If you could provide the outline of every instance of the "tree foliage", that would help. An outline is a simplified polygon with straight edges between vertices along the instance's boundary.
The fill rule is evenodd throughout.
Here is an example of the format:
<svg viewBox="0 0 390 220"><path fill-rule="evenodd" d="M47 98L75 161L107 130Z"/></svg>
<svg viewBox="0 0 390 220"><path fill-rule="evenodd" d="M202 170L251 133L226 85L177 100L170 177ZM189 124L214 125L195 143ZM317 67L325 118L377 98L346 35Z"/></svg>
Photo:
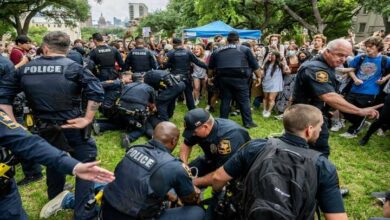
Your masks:
<svg viewBox="0 0 390 220"><path fill-rule="evenodd" d="M43 37L48 31L48 29L47 28L43 26L44 27L38 27L32 26L29 30L28 36L32 41L37 43L37 45L40 45L42 43Z"/></svg>
<svg viewBox="0 0 390 220"><path fill-rule="evenodd" d="M85 21L88 17L89 13L89 9L88 0L5 0L0 1L0 20L14 27L18 34L27 34L29 30L30 21L35 15L40 14L54 20L58 22L62 21L69 26L75 25L75 21Z"/></svg>
<svg viewBox="0 0 390 220"><path fill-rule="evenodd" d="M81 36L83 40L88 41L92 36L92 34L96 33L100 33L104 35L114 35L120 39L122 39L126 31L126 29L122 28L108 28L100 29L96 27L84 27L82 28L81 29Z"/></svg>

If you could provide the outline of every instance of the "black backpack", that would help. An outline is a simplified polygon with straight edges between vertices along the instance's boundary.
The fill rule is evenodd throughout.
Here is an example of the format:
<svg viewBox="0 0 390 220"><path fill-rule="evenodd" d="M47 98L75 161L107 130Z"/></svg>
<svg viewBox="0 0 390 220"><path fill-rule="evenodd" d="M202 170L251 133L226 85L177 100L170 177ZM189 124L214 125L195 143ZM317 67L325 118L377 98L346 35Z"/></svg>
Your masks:
<svg viewBox="0 0 390 220"><path fill-rule="evenodd" d="M245 179L244 189L242 202L243 206L243 219L254 220L264 219L265 220L306 220L313 219L316 209L316 195L318 182L316 162L321 153L313 150L292 146L279 139L271 138L268 141L262 152L260 152L251 167Z"/></svg>

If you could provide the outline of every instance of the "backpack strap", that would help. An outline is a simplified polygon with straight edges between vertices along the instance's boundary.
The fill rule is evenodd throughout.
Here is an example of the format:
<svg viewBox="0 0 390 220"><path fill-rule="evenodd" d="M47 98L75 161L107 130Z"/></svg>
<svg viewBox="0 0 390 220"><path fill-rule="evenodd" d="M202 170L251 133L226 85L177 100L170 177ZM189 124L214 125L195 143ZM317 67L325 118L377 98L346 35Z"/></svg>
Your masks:
<svg viewBox="0 0 390 220"><path fill-rule="evenodd" d="M387 61L388 57L386 55L382 55L381 64L381 71L382 77L387 75L386 69L387 63Z"/></svg>

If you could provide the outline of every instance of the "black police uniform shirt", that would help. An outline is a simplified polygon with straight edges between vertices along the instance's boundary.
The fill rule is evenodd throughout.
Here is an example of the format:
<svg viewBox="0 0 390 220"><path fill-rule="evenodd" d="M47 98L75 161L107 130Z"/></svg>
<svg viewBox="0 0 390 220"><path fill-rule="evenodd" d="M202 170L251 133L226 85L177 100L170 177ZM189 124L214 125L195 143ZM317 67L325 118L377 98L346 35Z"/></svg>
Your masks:
<svg viewBox="0 0 390 220"><path fill-rule="evenodd" d="M119 103L122 107L128 110L136 110L132 107L135 106L139 106L143 108L139 110L144 110L149 103L155 103L155 91L152 87L145 83L141 82L132 82L132 83L125 85L122 90Z"/></svg>
<svg viewBox="0 0 390 220"><path fill-rule="evenodd" d="M97 78L92 73L73 61L65 57L60 56L54 57L43 57L33 60L16 71L5 72L6 76L1 78L0 89L0 104L4 104L11 105L13 97L20 91L24 91L30 106L33 110L34 116L41 119L56 120L64 121L70 119L76 118L82 116L81 107L81 90L88 101L89 100L97 102L102 102L104 97L104 92Z"/></svg>
<svg viewBox="0 0 390 220"><path fill-rule="evenodd" d="M14 79L15 72L15 68L12 62L7 58L1 55L0 56L0 104L6 104L10 105L12 104L14 100L15 94L12 92L14 88L11 83Z"/></svg>
<svg viewBox="0 0 390 220"><path fill-rule="evenodd" d="M172 74L187 74L190 72L191 68L191 62L202 68L207 69L207 65L201 61L191 52L183 48L178 48L168 52L167 55L168 61L167 59L166 67L170 69Z"/></svg>
<svg viewBox="0 0 390 220"><path fill-rule="evenodd" d="M12 154L29 161L33 161L46 166L51 167L59 171L64 174L72 174L73 168L78 162L78 161L70 157L63 151L58 150L52 146L39 136L28 133L20 124L13 122L7 114L0 110L0 146L4 147L12 152Z"/></svg>
<svg viewBox="0 0 390 220"><path fill-rule="evenodd" d="M221 76L229 76L230 73L232 77L240 77L244 78L249 77L252 71L259 69L259 65L257 61L250 48L241 45L235 44L229 44L219 48L214 51L211 56L209 62L209 66L208 64L209 69L216 69L218 73L216 74L221 74ZM237 70L237 74L233 73ZM243 72L240 71L243 70Z"/></svg>
<svg viewBox="0 0 390 220"><path fill-rule="evenodd" d="M323 111L325 107L325 103L318 96L329 93L336 92L337 82L334 68L329 67L321 54L310 61L304 63L300 68L296 76L295 85L293 93L293 103L298 104L300 103L313 105Z"/></svg>
<svg viewBox="0 0 390 220"><path fill-rule="evenodd" d="M133 49L132 49L127 56L125 62L125 70L129 70L129 67L132 72L146 72L151 70L152 69L157 69L158 67L157 61L154 55L147 49L142 47L138 47Z"/></svg>
<svg viewBox="0 0 390 220"><path fill-rule="evenodd" d="M335 166L328 160L324 157L320 156L316 163L318 174L318 184L319 182L317 193L318 201L322 212L329 213L343 213L345 211L341 195L339 189L339 182ZM259 140L249 142L237 151L237 153L230 158L223 166L226 173L234 179L240 178L243 174L247 174L251 166L255 160L258 154L262 152L268 140L263 140L259 139ZM307 142L302 138L286 132L280 139L285 142L291 145L304 148L308 148Z"/></svg>
<svg viewBox="0 0 390 220"><path fill-rule="evenodd" d="M184 136L184 142L187 146L191 147L197 144L201 147L205 155L205 158L214 162L217 167L221 166L238 150L240 146L247 142L251 139L247 130L243 128L233 121L228 119L216 118L214 124L210 133L207 138L201 138L194 136L188 137Z"/></svg>
<svg viewBox="0 0 390 220"><path fill-rule="evenodd" d="M105 92L104 95L103 107L109 108L113 106L118 98L120 97L121 91L124 84L121 79L116 79L114 80L107 80L100 83Z"/></svg>
<svg viewBox="0 0 390 220"><path fill-rule="evenodd" d="M123 63L122 57L118 50L116 48L108 46L109 45L102 45L98 46L89 53L89 56L92 61L100 68L98 69L107 68L114 68L115 66L115 62L117 62L119 66L123 69L125 68L124 61Z"/></svg>

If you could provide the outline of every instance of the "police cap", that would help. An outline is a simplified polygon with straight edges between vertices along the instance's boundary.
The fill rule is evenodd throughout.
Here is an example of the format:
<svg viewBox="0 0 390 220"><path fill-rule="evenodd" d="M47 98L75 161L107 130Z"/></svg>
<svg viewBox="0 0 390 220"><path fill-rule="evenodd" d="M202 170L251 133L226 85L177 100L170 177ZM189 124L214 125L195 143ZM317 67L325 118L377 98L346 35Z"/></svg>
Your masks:
<svg viewBox="0 0 390 220"><path fill-rule="evenodd" d="M184 125L185 129L183 135L184 137L188 137L192 136L193 132L196 128L200 126L209 120L210 116L209 112L201 108L198 108L188 111L184 117Z"/></svg>

